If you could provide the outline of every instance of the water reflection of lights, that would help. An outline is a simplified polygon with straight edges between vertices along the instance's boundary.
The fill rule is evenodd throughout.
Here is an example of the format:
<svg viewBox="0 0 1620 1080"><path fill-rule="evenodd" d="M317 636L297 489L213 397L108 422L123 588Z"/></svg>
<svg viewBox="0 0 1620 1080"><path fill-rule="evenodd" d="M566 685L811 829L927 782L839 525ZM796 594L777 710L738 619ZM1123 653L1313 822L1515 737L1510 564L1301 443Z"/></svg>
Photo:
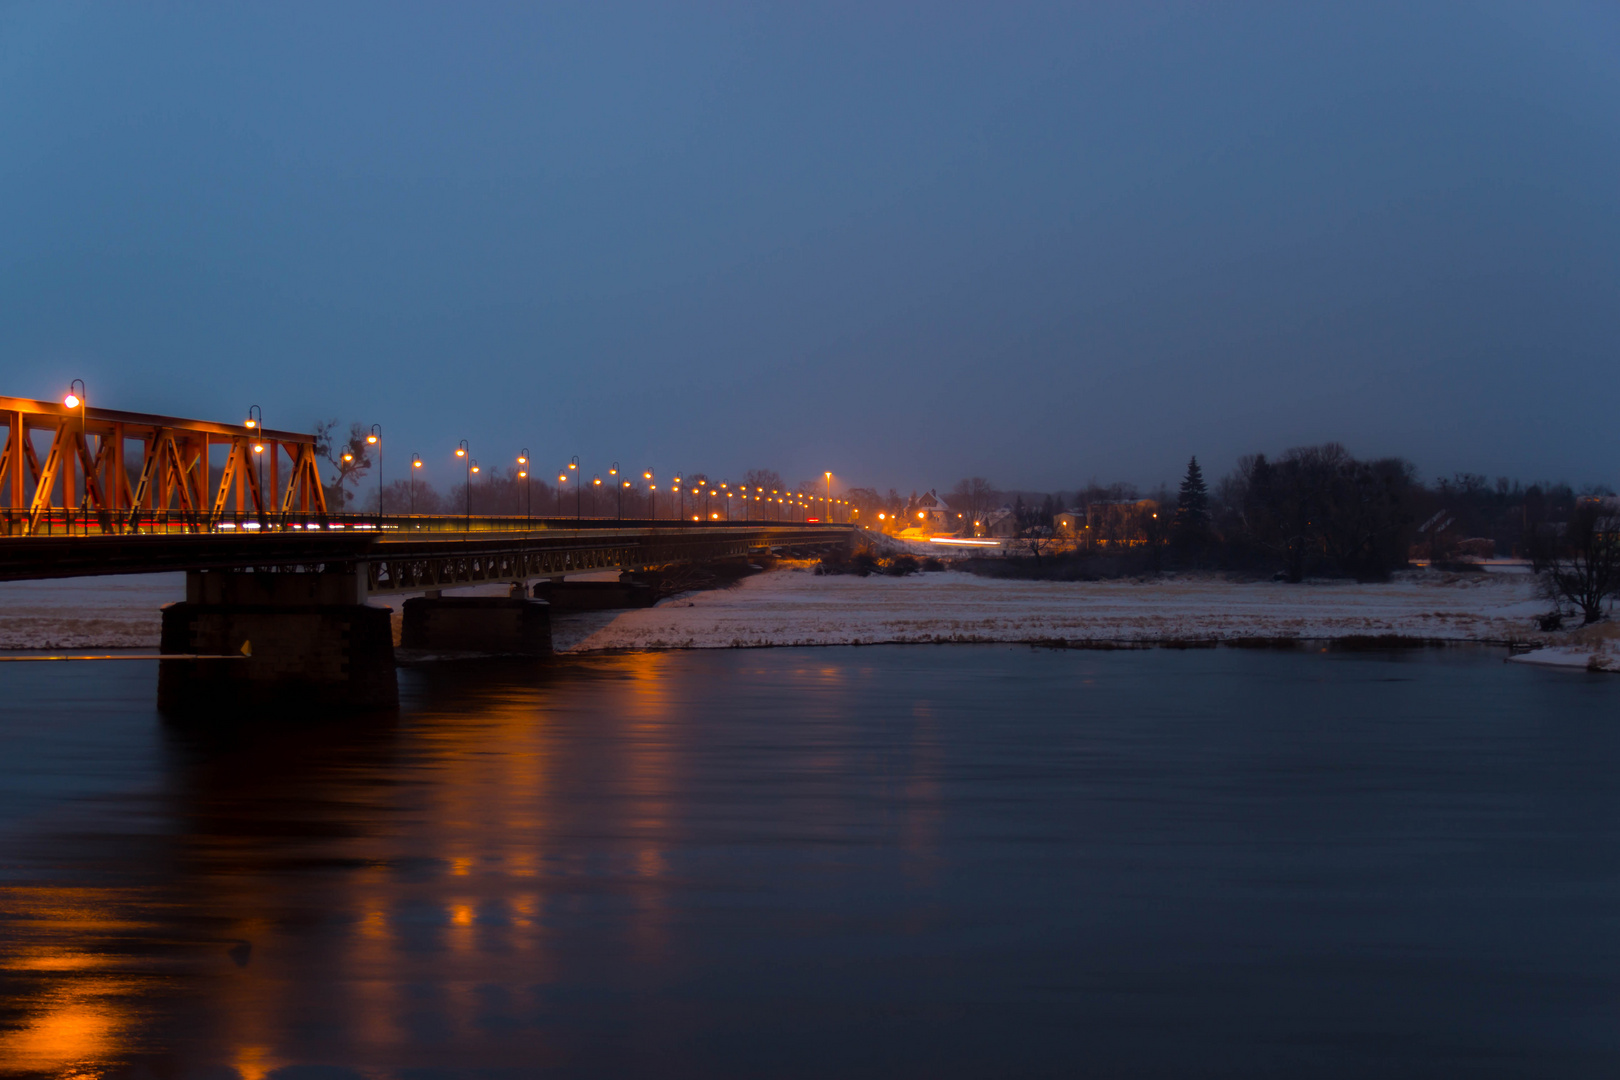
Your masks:
<svg viewBox="0 0 1620 1080"><path fill-rule="evenodd" d="M67 989L12 1031L0 1030L0 1059L6 1067L69 1078L102 1076L116 1056L127 1019L111 1003L135 990L120 980L105 979Z"/></svg>
<svg viewBox="0 0 1620 1080"><path fill-rule="evenodd" d="M38 988L26 1003L15 999L10 1003L20 1014L12 1026L0 1027L0 1068L77 1078L103 1075L129 1051L129 1029L134 1025L133 1006L143 988L143 981L127 975L129 958L118 951L99 951L94 942L148 928L121 914L118 894L102 890L15 887L4 890L6 907L29 922L29 935L37 944L14 943L0 961L0 972ZM90 948L58 944L63 938L83 939L91 936Z"/></svg>

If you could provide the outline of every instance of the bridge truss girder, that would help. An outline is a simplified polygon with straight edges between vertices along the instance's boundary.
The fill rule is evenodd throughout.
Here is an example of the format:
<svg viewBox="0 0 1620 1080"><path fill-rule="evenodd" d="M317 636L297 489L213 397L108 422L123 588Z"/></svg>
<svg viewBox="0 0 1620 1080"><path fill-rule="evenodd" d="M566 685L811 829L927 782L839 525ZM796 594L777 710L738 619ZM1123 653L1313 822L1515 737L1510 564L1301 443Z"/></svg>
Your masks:
<svg viewBox="0 0 1620 1080"><path fill-rule="evenodd" d="M77 511L83 524L93 510L96 529L105 534L129 533L166 525L168 511L176 510L186 531L206 530L227 515L258 520L262 526L277 510L261 489L254 445L268 454L270 492L279 489L285 453L288 478L279 505L279 515L328 513L315 455L313 435L87 407L71 410L59 403L0 396L0 414L7 428L5 447L0 453L0 507L14 511L5 517L9 534L35 535L58 514L67 518ZM216 487L212 478L211 451L223 445L229 450ZM141 467L133 482L126 455L129 442L138 443ZM50 447L43 464L39 459L32 433L50 431Z"/></svg>

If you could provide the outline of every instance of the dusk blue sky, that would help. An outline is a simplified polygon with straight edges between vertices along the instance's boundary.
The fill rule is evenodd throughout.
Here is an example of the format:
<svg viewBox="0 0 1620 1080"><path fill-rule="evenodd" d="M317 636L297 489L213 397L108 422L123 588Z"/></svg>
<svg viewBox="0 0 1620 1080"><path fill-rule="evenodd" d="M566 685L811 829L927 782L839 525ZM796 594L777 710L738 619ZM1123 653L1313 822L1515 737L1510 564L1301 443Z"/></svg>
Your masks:
<svg viewBox="0 0 1620 1080"><path fill-rule="evenodd" d="M259 403L270 426L308 429L322 416L382 423L395 471L416 451L447 482L456 439L468 438L482 463L504 464L525 444L546 469L578 453L588 474L620 463L737 476L751 466L899 489L943 487L970 473L1024 489L1072 488L1089 480L1174 481L1193 452L1218 476L1241 454L1336 439L1360 455L1404 454L1423 470L1620 484L1620 6L1609 4L920 5L50 4L0 5L0 394L53 398L80 376L98 405L226 420Z"/></svg>

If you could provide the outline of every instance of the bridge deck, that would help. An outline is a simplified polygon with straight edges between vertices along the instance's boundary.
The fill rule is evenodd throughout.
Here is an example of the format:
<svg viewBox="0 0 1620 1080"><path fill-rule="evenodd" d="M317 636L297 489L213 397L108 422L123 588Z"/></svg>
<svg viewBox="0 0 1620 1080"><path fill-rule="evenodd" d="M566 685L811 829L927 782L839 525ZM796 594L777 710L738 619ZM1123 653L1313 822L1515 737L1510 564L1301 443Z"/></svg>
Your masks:
<svg viewBox="0 0 1620 1080"><path fill-rule="evenodd" d="M369 592L412 591L612 569L630 569L743 556L772 548L810 549L846 543L853 526L811 523L631 521L562 519L333 516L323 520L286 521L271 529L254 528L256 521L222 522L211 532L103 534L94 531L24 537L0 537L0 581L192 570L364 568Z"/></svg>

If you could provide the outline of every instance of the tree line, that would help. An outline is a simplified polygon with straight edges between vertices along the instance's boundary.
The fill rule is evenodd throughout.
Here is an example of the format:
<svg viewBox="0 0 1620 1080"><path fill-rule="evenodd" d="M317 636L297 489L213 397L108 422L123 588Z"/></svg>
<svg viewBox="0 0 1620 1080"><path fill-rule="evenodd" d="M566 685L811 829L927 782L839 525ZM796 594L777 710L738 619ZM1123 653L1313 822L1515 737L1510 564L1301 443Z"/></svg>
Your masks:
<svg viewBox="0 0 1620 1080"><path fill-rule="evenodd" d="M1592 622L1620 589L1620 502L1607 487L1576 489L1566 483L1530 483L1460 472L1425 484L1413 463L1398 457L1359 459L1337 442L1291 449L1279 455L1250 454L1211 486L1194 456L1178 488L1143 492L1129 483L1090 484L1063 492L1000 491L980 477L963 479L943 497L950 507L985 521L985 506L1006 506L1012 513L1013 553L1039 576L1089 577L1186 569L1207 569L1271 575L1295 583L1314 576L1382 580L1417 559L1442 568L1469 569L1485 558L1514 556L1530 559L1555 607ZM885 498L867 490L861 502L891 512L907 502L892 490ZM1060 528L1065 512L1074 529Z"/></svg>

